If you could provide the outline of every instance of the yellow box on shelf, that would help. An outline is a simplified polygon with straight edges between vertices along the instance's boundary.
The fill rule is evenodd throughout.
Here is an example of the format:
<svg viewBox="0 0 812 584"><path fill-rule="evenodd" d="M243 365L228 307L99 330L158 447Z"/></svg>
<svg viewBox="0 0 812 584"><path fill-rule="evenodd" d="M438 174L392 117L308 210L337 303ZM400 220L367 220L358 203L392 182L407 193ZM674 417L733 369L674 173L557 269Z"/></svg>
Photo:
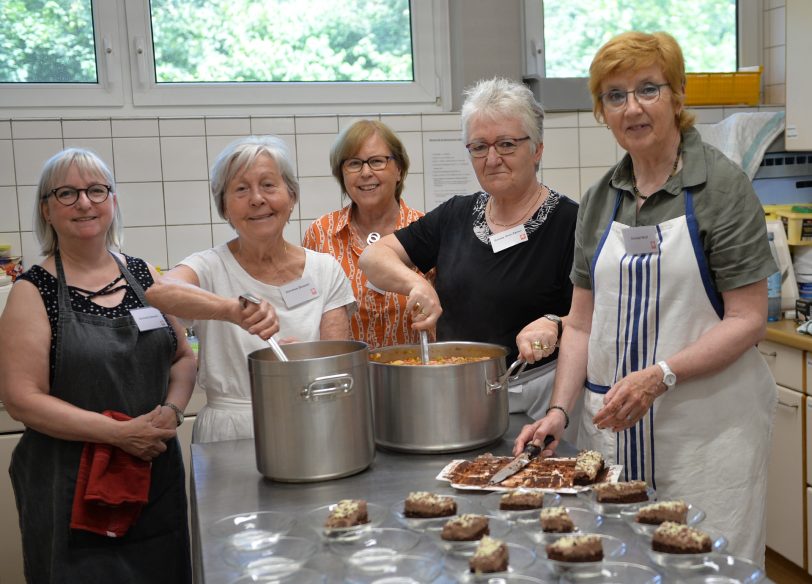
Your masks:
<svg viewBox="0 0 812 584"><path fill-rule="evenodd" d="M775 213L782 222L786 231L788 244L793 245L812 245L812 205L797 204L788 206L783 205Z"/></svg>
<svg viewBox="0 0 812 584"><path fill-rule="evenodd" d="M789 204L784 204L780 205L776 204L768 204L763 206L765 214L765 220L768 221L779 220L778 211L790 212L793 205Z"/></svg>
<svg viewBox="0 0 812 584"><path fill-rule="evenodd" d="M691 106L706 105L758 105L760 101L761 77L761 66L758 70L727 73L686 73L686 90L685 105Z"/></svg>

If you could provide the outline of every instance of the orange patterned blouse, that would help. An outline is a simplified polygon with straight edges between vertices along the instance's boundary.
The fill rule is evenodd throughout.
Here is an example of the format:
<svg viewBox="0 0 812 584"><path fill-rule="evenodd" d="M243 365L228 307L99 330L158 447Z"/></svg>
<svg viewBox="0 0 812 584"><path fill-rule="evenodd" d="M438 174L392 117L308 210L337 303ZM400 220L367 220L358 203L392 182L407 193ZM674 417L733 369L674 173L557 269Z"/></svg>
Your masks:
<svg viewBox="0 0 812 584"><path fill-rule="evenodd" d="M358 265L359 256L363 252L364 246L350 228L351 204L341 209L327 214L315 220L305 232L302 245L312 250L329 254L338 260L350 281L359 307L351 318L352 338L368 343L371 348L402 344L419 344L419 334L411 328L411 320L405 312L407 297L399 294L389 292L381 293L367 286L367 278ZM410 208L400 199L400 215L396 229L402 228L421 217L424 213Z"/></svg>

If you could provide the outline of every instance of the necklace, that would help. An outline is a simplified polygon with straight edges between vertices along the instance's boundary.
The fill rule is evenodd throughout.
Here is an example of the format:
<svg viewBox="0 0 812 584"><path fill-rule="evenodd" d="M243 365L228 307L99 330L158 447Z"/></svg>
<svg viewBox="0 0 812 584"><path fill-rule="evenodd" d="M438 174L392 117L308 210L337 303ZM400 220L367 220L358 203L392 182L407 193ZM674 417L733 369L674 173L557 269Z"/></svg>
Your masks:
<svg viewBox="0 0 812 584"><path fill-rule="evenodd" d="M487 200L490 207L486 205L486 209L488 221L498 226L510 227L518 224L523 221L530 211L533 209L540 199L543 191L542 185L540 183L539 185L536 197L531 204L519 218L519 219L506 224L497 222L492 218L492 199Z"/></svg>
<svg viewBox="0 0 812 584"><path fill-rule="evenodd" d="M682 149L682 144L681 139L676 153L676 155L671 171L666 179L663 184L675 175L681 155ZM637 187L633 163L631 169L632 175L633 185L632 185L635 196L644 201L648 199L652 195L642 195L639 191Z"/></svg>

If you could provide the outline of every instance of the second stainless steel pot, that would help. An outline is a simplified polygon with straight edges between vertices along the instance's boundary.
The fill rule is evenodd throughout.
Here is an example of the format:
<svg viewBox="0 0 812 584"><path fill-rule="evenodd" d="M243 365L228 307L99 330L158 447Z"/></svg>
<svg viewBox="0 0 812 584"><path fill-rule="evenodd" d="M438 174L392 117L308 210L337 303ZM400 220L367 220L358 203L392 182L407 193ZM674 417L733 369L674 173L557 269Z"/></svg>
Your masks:
<svg viewBox="0 0 812 584"><path fill-rule="evenodd" d="M502 436L508 428L509 415L505 358L508 352L506 347L491 344L467 342L442 342L429 345L431 359L454 356L471 357L486 356L487 360L449 365L391 365L394 360L420 357L420 347L416 345L401 345L375 350L370 365L370 377L373 400L375 440L379 445L395 450L411 452L451 452L472 449L494 441Z"/></svg>

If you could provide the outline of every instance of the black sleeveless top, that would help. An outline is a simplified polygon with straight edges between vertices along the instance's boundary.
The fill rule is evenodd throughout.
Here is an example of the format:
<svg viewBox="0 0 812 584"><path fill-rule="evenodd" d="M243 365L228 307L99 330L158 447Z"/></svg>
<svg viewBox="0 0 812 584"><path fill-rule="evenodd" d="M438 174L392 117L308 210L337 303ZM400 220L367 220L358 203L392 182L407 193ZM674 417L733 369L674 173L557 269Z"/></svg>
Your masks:
<svg viewBox="0 0 812 584"><path fill-rule="evenodd" d="M51 329L50 357L49 361L50 381L53 381L55 362L55 354L58 323L58 279L39 265L34 265L27 271L20 275L19 279L27 280L36 286L44 302ZM74 312L96 315L111 319L128 315L131 309L144 306L124 279L121 284L125 284L125 294L122 300L117 306L111 307L100 306L76 290L69 286L71 305ZM124 254L127 268L146 291L154 282L151 274L145 261L141 259ZM175 350L177 345L174 329L169 327Z"/></svg>

